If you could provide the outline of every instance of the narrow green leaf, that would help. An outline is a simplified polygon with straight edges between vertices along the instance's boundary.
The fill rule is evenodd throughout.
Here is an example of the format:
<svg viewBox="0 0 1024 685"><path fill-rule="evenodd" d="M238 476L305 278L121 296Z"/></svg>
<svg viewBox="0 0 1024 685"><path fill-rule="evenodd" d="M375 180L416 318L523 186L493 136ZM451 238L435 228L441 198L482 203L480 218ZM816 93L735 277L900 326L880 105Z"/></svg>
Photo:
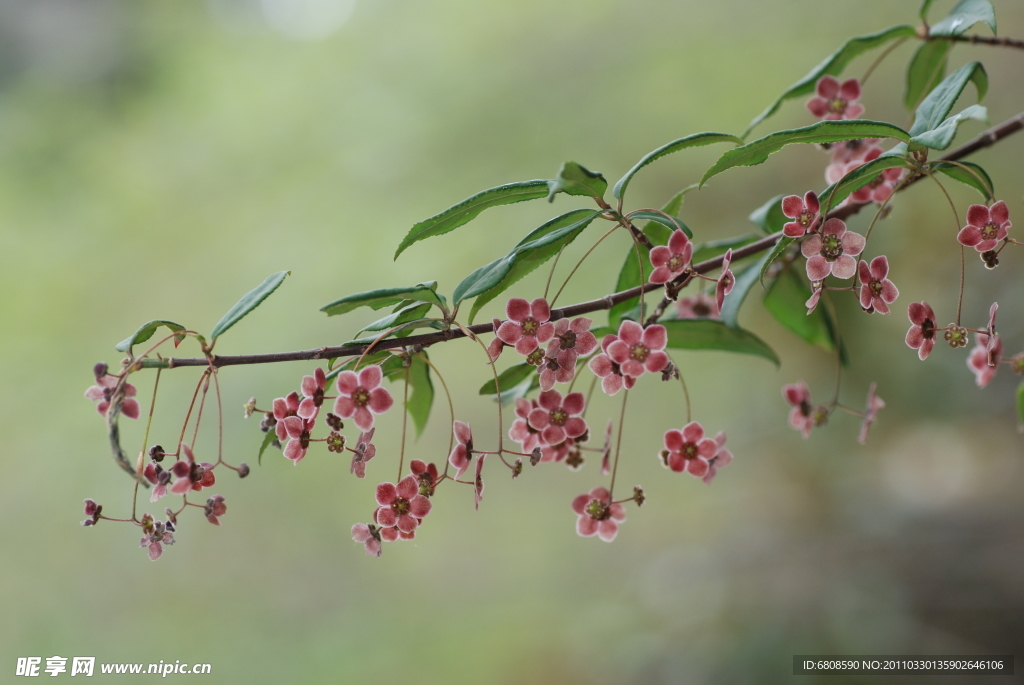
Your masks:
<svg viewBox="0 0 1024 685"><path fill-rule="evenodd" d="M380 366L384 377L392 380L403 379L405 374L405 356L401 355L392 355L380 364ZM364 363L360 368L365 368L369 364Z"/></svg>
<svg viewBox="0 0 1024 685"><path fill-rule="evenodd" d="M430 368L425 359L418 354L413 356L408 371L408 380L410 387L410 392L406 408L415 425L417 437L421 435L427 423L434 398L435 393L430 375ZM419 354L427 354L423 352Z"/></svg>
<svg viewBox="0 0 1024 685"><path fill-rule="evenodd" d="M853 193L874 181L885 169L901 167L909 168L911 164L904 158L898 155L883 154L883 155L854 169L841 179L824 190L819 197L822 205L821 215L825 216L835 207Z"/></svg>
<svg viewBox="0 0 1024 685"><path fill-rule="evenodd" d="M727 351L755 355L770 360L778 366L780 362L773 350L752 332L742 329L730 327L720 320L696 318L698 319L683 319L665 320L661 322L668 332L668 348L694 350L698 349Z"/></svg>
<svg viewBox="0 0 1024 685"><path fill-rule="evenodd" d="M980 62L971 62L948 76L926 96L916 110L914 122L909 132L910 137L915 137L940 126L949 114L968 82L974 81L980 102L987 92L988 85L987 74Z"/></svg>
<svg viewBox="0 0 1024 685"><path fill-rule="evenodd" d="M399 309L395 312L363 327L360 332L372 332L383 331L405 323L413 322L422 319L430 309L432 304L423 302L415 302Z"/></svg>
<svg viewBox="0 0 1024 685"><path fill-rule="evenodd" d="M501 372L498 376L498 382L503 392L522 382L531 376L531 374L537 374L537 367L526 363L522 363L510 367ZM495 395L497 392L494 379L492 379L483 384L479 390L479 395Z"/></svg>
<svg viewBox="0 0 1024 685"><path fill-rule="evenodd" d="M760 227L764 233L771 234L782 230L785 223L789 221L782 211L781 202L783 195L777 195L748 216L749 220Z"/></svg>
<svg viewBox="0 0 1024 685"><path fill-rule="evenodd" d="M263 452L277 439L276 433L274 429L270 429L265 434L259 449L258 458L258 464L261 465Z"/></svg>
<svg viewBox="0 0 1024 685"><path fill-rule="evenodd" d="M784 101L813 92L818 80L825 75L837 76L854 59L864 53L895 39L916 36L916 28L907 24L891 27L877 33L848 39L840 48L818 65L781 95L778 99L753 120L741 137L745 139L756 126L776 112Z"/></svg>
<svg viewBox="0 0 1024 685"><path fill-rule="evenodd" d="M669 231L682 230L688 237L692 238L692 231L680 220L676 216L668 215L653 211L641 210L630 214L630 220L646 220L658 223L669 229Z"/></svg>
<svg viewBox="0 0 1024 685"><path fill-rule="evenodd" d="M997 32L997 27L994 8L989 0L961 0L951 11L948 16L931 27L929 31L930 36L960 36L977 23L982 22L988 25L994 34Z"/></svg>
<svg viewBox="0 0 1024 685"><path fill-rule="evenodd" d="M782 255L789 246L794 242L793 238L782 236L769 253L762 267L759 276L759 280L764 288L764 278L767 272L775 260Z"/></svg>
<svg viewBox="0 0 1024 685"><path fill-rule="evenodd" d="M458 284L453 294L453 303L458 304L472 297L478 297L471 310L469 318L470 324L481 308L508 288L533 271L574 240L601 212L596 210L574 210L551 220L533 231L516 246L508 255L477 269Z"/></svg>
<svg viewBox="0 0 1024 685"><path fill-rule="evenodd" d="M736 275L733 289L724 299L720 315L723 322L729 326L738 329L738 317L739 311L750 290L754 283L758 282L761 270L771 255L769 253L754 263L749 265Z"/></svg>
<svg viewBox="0 0 1024 685"><path fill-rule="evenodd" d="M370 335L344 341L343 345L351 345L368 344L378 340L394 337L405 337L411 334L415 330L419 328L430 328L434 330L443 330L444 326L443 322L418 319L396 325L394 330L382 339L380 333L373 333Z"/></svg>
<svg viewBox="0 0 1024 685"><path fill-rule="evenodd" d="M320 311L326 312L328 316L341 315L363 306L368 306L372 309L376 310L408 300L413 300L431 303L443 308L444 300L436 293L437 281L433 281L408 287L386 288L352 294L321 307Z"/></svg>
<svg viewBox="0 0 1024 685"><path fill-rule="evenodd" d="M934 0L924 0L920 9L919 15L922 20L923 21L927 22L927 14L930 7Z"/></svg>
<svg viewBox="0 0 1024 685"><path fill-rule="evenodd" d="M976 189L990 202L994 199L994 186L991 178L983 168L971 162L961 161L955 163L938 161L930 164L930 169L939 171L964 184Z"/></svg>
<svg viewBox="0 0 1024 685"><path fill-rule="evenodd" d="M329 382L336 377L342 371L352 369L355 364L359 359L359 354L348 358L343 362L332 368L326 375L327 381ZM386 350L376 352L372 352L363 359L363 367L378 364L387 359L393 356L391 352Z"/></svg>
<svg viewBox="0 0 1024 685"><path fill-rule="evenodd" d="M155 320L145 323L140 327L129 337L115 345L115 350L121 352L130 353L131 349L135 344L139 344L148 340L154 335L156 330L162 326L167 327L172 333L185 330L185 327L178 323L166 320ZM184 335L174 335L174 345L176 348L185 337Z"/></svg>
<svg viewBox="0 0 1024 685"><path fill-rule="evenodd" d="M548 191L548 180L534 180L503 185L483 191L413 226L400 244L395 254L396 259L401 253L415 242L447 233L471 221L488 208L547 197Z"/></svg>
<svg viewBox="0 0 1024 685"><path fill-rule="evenodd" d="M574 162L565 162L562 166L558 175L555 179L547 182L549 190L547 198L549 202L553 202L555 195L560 192L575 196L584 196L602 199L607 189L607 182L603 175L597 172L593 172Z"/></svg>
<svg viewBox="0 0 1024 685"><path fill-rule="evenodd" d="M806 143L829 143L864 138L894 138L907 142L911 136L898 127L888 123L866 120L843 120L841 121L824 121L802 128L777 132L726 152L704 175L701 181L701 186L714 176L728 169L738 166L750 166L762 163L772 154L791 144Z"/></svg>
<svg viewBox="0 0 1024 685"><path fill-rule="evenodd" d="M493 396L493 400L500 401L502 406L507 406L517 399L526 397L529 392L535 388L534 381L539 382L539 374L533 378L525 380L510 389L502 390L499 396Z"/></svg>
<svg viewBox="0 0 1024 685"><path fill-rule="evenodd" d="M281 271L267 277L261 284L244 296L227 312L215 326L211 335L211 341L215 340L232 326L252 311L280 286L284 279L292 272L288 271Z"/></svg>
<svg viewBox="0 0 1024 685"><path fill-rule="evenodd" d="M786 328L807 342L830 352L834 351L837 343L836 328L825 306L820 305L809 315L805 304L811 295L811 289L805 277L792 268L787 268L770 284L764 298L764 306L775 319ZM848 361L841 341L839 341L842 364Z"/></svg>
<svg viewBox="0 0 1024 685"><path fill-rule="evenodd" d="M730 249L736 249L757 241L759 236L752 234L745 234L737 237L703 243L695 246L692 258L692 263L697 264L720 256Z"/></svg>
<svg viewBox="0 0 1024 685"><path fill-rule="evenodd" d="M943 40L923 41L913 56L908 66L904 102L907 109L913 111L918 105L926 94L932 90L944 77L949 53L953 43Z"/></svg>
<svg viewBox="0 0 1024 685"><path fill-rule="evenodd" d="M960 124L969 119L989 123L987 108L976 104L966 108L959 113L946 119L942 124L935 128L912 138L910 143L915 143L932 149L943 150L949 147L953 140Z"/></svg>
<svg viewBox="0 0 1024 685"><path fill-rule="evenodd" d="M622 198L632 178L640 169L656 160L673 153L684 149L723 142L731 142L742 145L743 140L733 135L713 132L703 132L684 137L669 143L647 154L616 183L613 189L613 196L618 199Z"/></svg>

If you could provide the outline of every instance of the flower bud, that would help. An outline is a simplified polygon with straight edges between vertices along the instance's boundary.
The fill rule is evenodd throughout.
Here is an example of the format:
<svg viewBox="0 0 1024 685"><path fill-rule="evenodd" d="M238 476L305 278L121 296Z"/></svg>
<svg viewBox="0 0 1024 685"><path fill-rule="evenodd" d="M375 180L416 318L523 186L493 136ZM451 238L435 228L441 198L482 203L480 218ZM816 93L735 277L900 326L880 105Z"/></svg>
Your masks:
<svg viewBox="0 0 1024 685"><path fill-rule="evenodd" d="M638 507L643 505L646 499L643 489L639 486L635 486L634 489L633 499Z"/></svg>
<svg viewBox="0 0 1024 685"><path fill-rule="evenodd" d="M523 467L523 463L521 458L517 458L515 462L514 467L512 471L512 478L515 479L522 473Z"/></svg>
<svg viewBox="0 0 1024 685"><path fill-rule="evenodd" d="M249 475L250 471L250 467L244 462L239 465L238 470L238 474L240 478L244 478Z"/></svg>
<svg viewBox="0 0 1024 685"><path fill-rule="evenodd" d="M93 370L94 376L98 379L108 374L108 365L104 362L100 362L95 364Z"/></svg>

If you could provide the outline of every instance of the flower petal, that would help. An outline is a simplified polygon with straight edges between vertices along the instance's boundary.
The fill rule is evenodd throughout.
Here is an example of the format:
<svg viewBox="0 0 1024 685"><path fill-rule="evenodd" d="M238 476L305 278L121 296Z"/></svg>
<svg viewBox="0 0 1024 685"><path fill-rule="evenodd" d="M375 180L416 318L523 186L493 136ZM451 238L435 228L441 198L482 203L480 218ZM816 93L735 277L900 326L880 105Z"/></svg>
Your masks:
<svg viewBox="0 0 1024 685"><path fill-rule="evenodd" d="M530 315L531 309L530 303L526 300L522 298L511 298L506 305L506 316L513 321L521 323L527 319Z"/></svg>

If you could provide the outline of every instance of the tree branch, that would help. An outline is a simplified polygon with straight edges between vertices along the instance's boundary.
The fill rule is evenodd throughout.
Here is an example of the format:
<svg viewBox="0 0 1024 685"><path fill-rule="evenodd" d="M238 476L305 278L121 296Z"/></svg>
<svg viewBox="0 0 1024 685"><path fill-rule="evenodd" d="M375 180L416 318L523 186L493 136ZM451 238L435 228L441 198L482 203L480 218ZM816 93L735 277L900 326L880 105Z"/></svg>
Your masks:
<svg viewBox="0 0 1024 685"><path fill-rule="evenodd" d="M968 36L962 35L956 36L945 36L929 37L928 40L945 40L957 42L968 42L974 44L981 44L995 46L1009 47L1019 49L1024 49L1024 40L1005 37L993 36L992 37L977 35L972 35Z"/></svg>

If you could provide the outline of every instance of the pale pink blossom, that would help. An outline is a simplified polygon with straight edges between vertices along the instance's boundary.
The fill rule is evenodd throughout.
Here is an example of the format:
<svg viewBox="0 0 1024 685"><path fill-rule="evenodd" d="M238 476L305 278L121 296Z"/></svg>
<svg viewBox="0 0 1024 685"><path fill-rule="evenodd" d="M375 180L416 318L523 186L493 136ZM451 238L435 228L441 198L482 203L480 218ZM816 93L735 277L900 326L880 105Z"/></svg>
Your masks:
<svg viewBox="0 0 1024 685"><path fill-rule="evenodd" d="M860 304L867 311L876 311L882 314L889 314L890 310L888 306L897 299L899 292L895 285L887 277L889 269L887 258L883 256L878 256L871 261L870 266L863 259L859 263L859 276L861 281Z"/></svg>
<svg viewBox="0 0 1024 685"><path fill-rule="evenodd" d="M820 219L820 203L815 191L808 191L802 199L795 195L784 197L781 204L783 214L793 220L783 225L783 232L787 237L798 238L815 229Z"/></svg>
<svg viewBox="0 0 1024 685"><path fill-rule="evenodd" d="M715 436L715 441L718 446L718 451L715 457L710 460L708 472L703 478L704 484L710 484L715 477L719 469L729 465L733 460L732 452L725 448L726 438L726 433L721 431Z"/></svg>
<svg viewBox="0 0 1024 685"><path fill-rule="evenodd" d="M649 283L666 283L683 274L690 265L693 251L693 245L685 233L681 229L676 229L669 238L668 246L655 246L650 252L650 260L654 269L649 276Z"/></svg>
<svg viewBox="0 0 1024 685"><path fill-rule="evenodd" d="M376 452L376 448L372 443L375 428L371 428L369 431L361 432L357 441L356 447L352 450L353 454L349 472L354 474L359 478L365 478L366 463L375 457Z"/></svg>
<svg viewBox="0 0 1024 685"><path fill-rule="evenodd" d="M802 432L804 438L808 438L812 429L817 423L814 410L810 403L810 393L808 387L802 380L797 383L789 385L783 387L783 394L787 402L793 407L789 416L789 425L793 428Z"/></svg>
<svg viewBox="0 0 1024 685"><path fill-rule="evenodd" d="M548 445L553 446L563 442L567 438L576 438L587 432L587 424L580 416L584 409L585 401L583 393L577 392L571 393L564 397L558 391L552 390L541 393L538 399L539 407L531 411L528 417L530 427L541 432L541 440Z"/></svg>
<svg viewBox="0 0 1024 685"><path fill-rule="evenodd" d="M611 344L619 340L619 336L612 334L607 334L601 342L603 353L592 357L589 363L589 367L594 374L602 379L602 389L605 394L612 396L616 394L624 387L628 390L635 384L636 379L632 376L624 375L619 364L611 358L608 351Z"/></svg>
<svg viewBox="0 0 1024 685"><path fill-rule="evenodd" d="M710 462L718 452L718 445L715 440L705 437L705 432L702 426L697 422L690 422L680 430L674 429L666 431L663 437L665 449L659 455L664 466L676 472L688 472L695 477L702 478L708 473Z"/></svg>
<svg viewBox="0 0 1024 685"><path fill-rule="evenodd" d="M677 300L677 318L683 319L698 318L709 318L716 319L720 318L720 314L716 299L705 293L699 293Z"/></svg>
<svg viewBox="0 0 1024 685"><path fill-rule="evenodd" d="M96 377L96 385L90 386L84 394L87 399L98 402L97 410L101 415L106 416L114 393L119 381L118 377L110 374L104 374ZM132 419L137 419L140 414L140 405L136 399L137 389L133 384L125 382L124 387L124 397L121 407L121 414Z"/></svg>
<svg viewBox="0 0 1024 685"><path fill-rule="evenodd" d="M377 557L381 556L381 550L382 546L380 534L376 526L372 524L357 523L352 527L351 532L354 541L363 545L367 555Z"/></svg>
<svg viewBox="0 0 1024 685"><path fill-rule="evenodd" d="M285 417L278 425L283 425L289 440L283 451L284 456L290 460L296 465L305 456L308 449L311 437L311 432L315 426L315 419L305 419L300 416Z"/></svg>
<svg viewBox="0 0 1024 685"><path fill-rule="evenodd" d="M355 425L364 431L370 430L374 423L374 414L381 414L389 410L393 404L393 399L389 392L380 386L383 376L380 366L372 365L363 369L357 374L352 371L344 371L339 374L337 381L339 396L335 401L334 413L342 418L354 418Z"/></svg>
<svg viewBox="0 0 1024 685"><path fill-rule="evenodd" d="M721 272L716 284L716 304L719 311L721 312L725 296L729 294L733 289L735 282L735 278L730 268L729 269L732 258L732 250L730 249L724 254Z"/></svg>
<svg viewBox="0 0 1024 685"><path fill-rule="evenodd" d="M585 317L579 317L571 321L567 318L560 319L554 323L553 336L549 343L545 359L540 368L540 382L542 390L550 390L555 382L566 383L574 379L576 363L579 356L589 354L597 348L597 339L589 330L593 320Z"/></svg>
<svg viewBox="0 0 1024 685"><path fill-rule="evenodd" d="M876 393L876 383L872 382L869 388L867 397L865 413L860 428L858 440L861 444L866 444L871 425L876 418L879 410L885 407L885 403Z"/></svg>
<svg viewBox="0 0 1024 685"><path fill-rule="evenodd" d="M597 535L605 542L611 542L617 535L619 524L626 520L625 510L621 503L611 503L611 495L605 487L596 487L587 494L582 494L573 499L572 509L578 516L576 527L578 535L585 537Z"/></svg>
<svg viewBox="0 0 1024 685"><path fill-rule="evenodd" d="M220 525L219 517L224 515L227 509L224 496L218 495L214 495L207 499L204 509L204 513L208 521L215 525Z"/></svg>
<svg viewBox="0 0 1024 685"><path fill-rule="evenodd" d="M539 407L537 400L528 400L524 398L517 398L515 402L515 410L516 418L509 430L509 437L520 444L524 453L532 453L534 449L541 445L541 431L530 427L528 417L531 411Z"/></svg>
<svg viewBox="0 0 1024 685"><path fill-rule="evenodd" d="M864 107L858 102L861 96L861 86L858 79L852 78L840 83L834 76L827 75L818 80L816 87L816 96L807 102L807 108L815 116L825 120L833 120L856 119L864 113Z"/></svg>
<svg viewBox="0 0 1024 685"><path fill-rule="evenodd" d="M826 221L820 234L811 234L801 245L802 254L807 257L806 268L810 281L820 281L831 274L838 278L845 279L853 277L857 268L857 260L853 258L860 254L866 245L864 237L848 230L843 220L833 218Z"/></svg>
<svg viewBox="0 0 1024 685"><path fill-rule="evenodd" d="M287 431L282 422L288 417L297 416L300 404L299 394L296 392L292 392L283 398L275 398L273 401L273 416L276 422L274 427L278 440L283 441L288 439Z"/></svg>
<svg viewBox="0 0 1024 685"><path fill-rule="evenodd" d="M383 528L397 527L399 531L409 533L414 531L421 521L431 511L431 501L419 493L418 482L416 476L408 475L396 485L387 481L377 486L376 499L379 506L375 512L374 517L375 523Z"/></svg>
<svg viewBox="0 0 1024 685"><path fill-rule="evenodd" d="M450 454L448 462L456 469L455 478L460 478L470 465L473 455L473 441L472 432L470 426L463 422L456 420L453 424L453 429L456 440L456 444Z"/></svg>
<svg viewBox="0 0 1024 685"><path fill-rule="evenodd" d="M644 328L637 322L626 320L620 324L617 340L610 341L606 349L608 357L619 366L622 374L636 378L646 373L655 373L664 369L670 360L663 350L667 344L667 332L664 326L654 324Z"/></svg>
<svg viewBox="0 0 1024 685"><path fill-rule="evenodd" d="M521 298L510 298L506 307L507 320L500 325L496 332L498 338L507 345L514 346L519 354L528 356L542 344L550 340L554 333L554 325L550 323L550 306L544 298L538 298L530 302Z"/></svg>
<svg viewBox="0 0 1024 685"><path fill-rule="evenodd" d="M924 360L928 357L934 346L936 332L935 313L927 302L911 303L908 308L908 315L912 325L906 334L905 343L912 349L918 349L919 359Z"/></svg>
<svg viewBox="0 0 1024 685"><path fill-rule="evenodd" d="M174 525L170 522L155 521L151 514L145 513L140 522L144 535L141 539L140 546L148 548L148 557L153 561L159 559L163 552L163 545L170 545L175 543L173 535Z"/></svg>
<svg viewBox="0 0 1024 685"><path fill-rule="evenodd" d="M305 375L300 386L304 397L297 410L297 415L304 419L310 420L316 418L323 403L326 384L326 376L322 368L317 367L312 375Z"/></svg>
<svg viewBox="0 0 1024 685"><path fill-rule="evenodd" d="M957 237L958 241L965 246L973 247L979 252L984 252L992 250L997 246L998 242L1006 238L1009 229L1012 225L1009 219L1008 207L1004 201L998 201L990 207L977 204L970 206L967 213L968 225L962 228Z"/></svg>
<svg viewBox="0 0 1024 685"><path fill-rule="evenodd" d="M967 365L975 375L978 387L983 388L994 378L1003 354L1003 344L1000 336L995 336L995 342L989 347L990 337L986 334L976 334L976 345L971 351L967 361Z"/></svg>

